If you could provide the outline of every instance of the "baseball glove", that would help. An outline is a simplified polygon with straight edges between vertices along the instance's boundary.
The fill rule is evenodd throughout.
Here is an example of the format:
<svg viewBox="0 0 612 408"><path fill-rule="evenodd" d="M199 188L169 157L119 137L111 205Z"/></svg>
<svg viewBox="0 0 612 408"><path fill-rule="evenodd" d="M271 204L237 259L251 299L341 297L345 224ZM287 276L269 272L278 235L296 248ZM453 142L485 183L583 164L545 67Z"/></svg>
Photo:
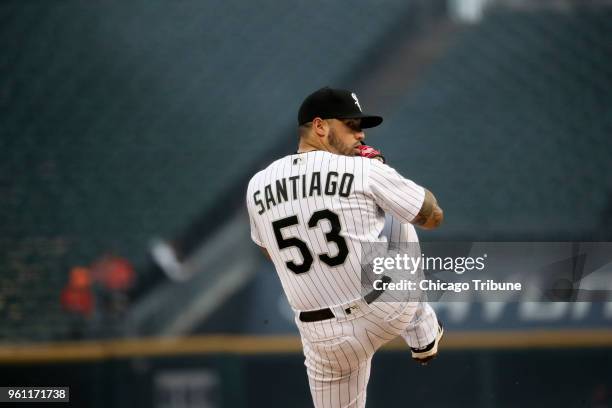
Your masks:
<svg viewBox="0 0 612 408"><path fill-rule="evenodd" d="M357 147L359 148L360 153L359 154L361 157L372 158L378 159L384 163L386 162L385 158L384 157L380 151L371 146L365 145L362 141L362 145Z"/></svg>

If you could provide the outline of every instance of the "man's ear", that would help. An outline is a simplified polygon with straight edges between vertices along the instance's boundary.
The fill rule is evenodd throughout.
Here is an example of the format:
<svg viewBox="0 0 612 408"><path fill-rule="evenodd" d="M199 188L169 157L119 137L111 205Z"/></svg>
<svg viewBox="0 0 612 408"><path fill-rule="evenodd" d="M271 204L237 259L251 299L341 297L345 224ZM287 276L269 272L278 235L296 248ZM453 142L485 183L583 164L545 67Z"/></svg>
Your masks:
<svg viewBox="0 0 612 408"><path fill-rule="evenodd" d="M320 137L324 137L329 131L329 125L326 120L322 119L318 117L313 119L312 124L312 128L316 135Z"/></svg>

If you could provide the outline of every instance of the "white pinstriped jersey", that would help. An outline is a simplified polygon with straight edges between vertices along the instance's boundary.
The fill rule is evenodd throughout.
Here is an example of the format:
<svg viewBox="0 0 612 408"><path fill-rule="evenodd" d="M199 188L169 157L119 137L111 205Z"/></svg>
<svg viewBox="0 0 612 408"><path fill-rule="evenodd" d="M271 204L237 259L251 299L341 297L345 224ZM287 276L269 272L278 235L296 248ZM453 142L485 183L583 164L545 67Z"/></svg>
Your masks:
<svg viewBox="0 0 612 408"><path fill-rule="evenodd" d="M291 306L299 311L320 309L349 302L361 297L361 248L369 243L385 242L387 238L382 235L386 212L402 223L408 223L416 217L424 201L424 188L398 174L394 169L376 160L360 157L342 156L323 151L293 154L277 160L250 179L246 197L251 226L251 236L255 243L266 248L271 257Z"/></svg>

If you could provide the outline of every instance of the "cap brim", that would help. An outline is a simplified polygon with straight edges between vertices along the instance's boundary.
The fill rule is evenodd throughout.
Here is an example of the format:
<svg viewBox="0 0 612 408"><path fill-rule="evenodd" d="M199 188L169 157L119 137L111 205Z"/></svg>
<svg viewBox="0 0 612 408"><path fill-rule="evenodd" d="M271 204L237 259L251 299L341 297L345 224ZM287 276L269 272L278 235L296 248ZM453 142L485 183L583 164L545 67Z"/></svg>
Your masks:
<svg viewBox="0 0 612 408"><path fill-rule="evenodd" d="M360 125L362 129L371 128L378 126L383 122L383 118L381 116L369 115L365 115L353 115L340 117L338 118L345 119L361 119Z"/></svg>
<svg viewBox="0 0 612 408"><path fill-rule="evenodd" d="M372 128L378 126L383 122L383 118L379 116L365 116L361 118L361 128Z"/></svg>

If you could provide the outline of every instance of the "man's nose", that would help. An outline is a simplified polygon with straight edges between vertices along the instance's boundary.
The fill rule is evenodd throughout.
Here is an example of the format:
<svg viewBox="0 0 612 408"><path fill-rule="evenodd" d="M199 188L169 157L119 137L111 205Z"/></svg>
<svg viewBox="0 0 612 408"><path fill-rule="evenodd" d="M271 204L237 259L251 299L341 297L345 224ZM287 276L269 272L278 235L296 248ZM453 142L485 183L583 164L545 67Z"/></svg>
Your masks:
<svg viewBox="0 0 612 408"><path fill-rule="evenodd" d="M363 141L365 138L365 133L364 131L360 131L355 133L355 138L359 141Z"/></svg>

